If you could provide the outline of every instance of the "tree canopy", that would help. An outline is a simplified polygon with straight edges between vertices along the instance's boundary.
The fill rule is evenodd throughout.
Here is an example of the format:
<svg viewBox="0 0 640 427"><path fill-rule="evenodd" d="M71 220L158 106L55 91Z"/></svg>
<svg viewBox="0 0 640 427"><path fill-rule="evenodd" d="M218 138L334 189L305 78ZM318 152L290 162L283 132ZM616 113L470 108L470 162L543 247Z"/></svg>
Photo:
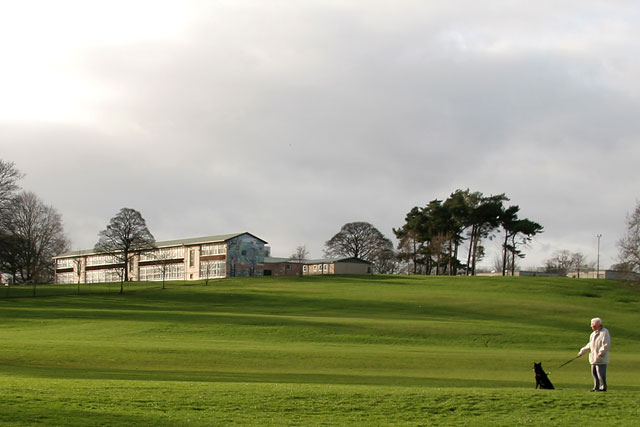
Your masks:
<svg viewBox="0 0 640 427"><path fill-rule="evenodd" d="M61 215L51 206L47 205L32 192L23 191L18 193L19 188L18 181L24 176L14 164L0 159L0 272L10 275L14 283L33 283L35 292L35 284L49 282L53 277L53 268L52 257L59 254L68 248L68 241L64 233Z"/></svg>
<svg viewBox="0 0 640 427"><path fill-rule="evenodd" d="M16 271L19 281L26 283L40 283L50 281L53 275L52 257L59 254L68 248L68 241L64 233L61 216L52 206L45 205L33 192L23 192L12 199L8 207L9 217L7 229L18 244L14 248L17 260Z"/></svg>
<svg viewBox="0 0 640 427"><path fill-rule="evenodd" d="M517 214L519 211L519 207L514 205L502 210L499 218L499 222L503 229L504 233L502 265L502 275L506 275L507 267L511 266L511 274L513 275L515 271L516 261L516 257L521 258L525 256L519 248L518 250L518 245L526 245L537 234L543 232L543 227L539 224L528 219L519 219Z"/></svg>
<svg viewBox="0 0 640 427"><path fill-rule="evenodd" d="M398 240L399 258L409 264L414 274L444 274L457 275L462 267L466 275L475 275L477 263L483 258L485 251L482 240L493 237L501 225L505 235L503 246L503 258L525 257L523 253L517 246L527 244L534 235L542 232L542 226L528 219L518 219L519 206L504 207L504 202L509 200L505 194L485 196L479 192L472 192L467 189L454 191L445 201L434 199L424 207L413 207L406 216L404 226L393 230ZM466 263L459 261L459 249L465 242L467 246Z"/></svg>
<svg viewBox="0 0 640 427"><path fill-rule="evenodd" d="M325 256L332 257L356 257L373 263L376 270L376 262L380 257L384 258L384 252L389 250L393 251L393 243L371 224L367 222L351 222L342 226L341 230L325 243Z"/></svg>
<svg viewBox="0 0 640 427"><path fill-rule="evenodd" d="M99 239L95 246L96 251L110 255L120 264L122 271L121 294L123 290L122 282L128 281L129 277L129 266L130 256L134 253L151 249L155 243L155 239L147 227L146 222L142 216L137 210L129 208L122 208L117 215L112 218L106 228L99 232Z"/></svg>

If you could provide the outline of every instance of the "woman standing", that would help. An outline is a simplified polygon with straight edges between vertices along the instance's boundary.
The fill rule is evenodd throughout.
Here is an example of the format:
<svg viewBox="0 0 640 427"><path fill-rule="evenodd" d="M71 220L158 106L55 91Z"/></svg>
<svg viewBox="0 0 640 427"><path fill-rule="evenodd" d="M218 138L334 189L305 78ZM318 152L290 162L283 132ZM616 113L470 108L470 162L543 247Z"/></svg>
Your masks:
<svg viewBox="0 0 640 427"><path fill-rule="evenodd" d="M603 327L601 318L595 318L591 320L591 327L593 331L590 336L589 341L578 353L578 358L589 351L589 361L591 365L591 373L594 380L594 388L590 391L599 392L603 392L607 391L606 373L609 361L610 335L608 330Z"/></svg>

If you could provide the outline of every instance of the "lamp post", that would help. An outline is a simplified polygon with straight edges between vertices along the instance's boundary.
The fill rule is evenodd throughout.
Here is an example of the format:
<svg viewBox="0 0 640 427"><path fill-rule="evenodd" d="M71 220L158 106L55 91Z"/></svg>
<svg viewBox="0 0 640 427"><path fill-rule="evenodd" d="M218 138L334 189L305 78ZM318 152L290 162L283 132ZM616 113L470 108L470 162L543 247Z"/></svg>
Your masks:
<svg viewBox="0 0 640 427"><path fill-rule="evenodd" d="M602 236L602 234L597 234L597 272L596 279L599 279L599 268L600 250L600 240Z"/></svg>

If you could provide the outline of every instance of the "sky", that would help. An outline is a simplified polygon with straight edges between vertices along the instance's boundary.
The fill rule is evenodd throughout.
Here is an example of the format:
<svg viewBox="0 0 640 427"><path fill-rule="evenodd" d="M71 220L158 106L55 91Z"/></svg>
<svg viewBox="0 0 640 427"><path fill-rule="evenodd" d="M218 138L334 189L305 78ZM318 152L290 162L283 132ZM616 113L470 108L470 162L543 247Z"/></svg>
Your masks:
<svg viewBox="0 0 640 427"><path fill-rule="evenodd" d="M25 175L20 187L34 193L61 213L72 250L92 248L111 218L124 206L140 211L157 241L248 231L268 242L274 256L290 256L299 245L306 245L312 258L322 257L324 245L346 222L367 221L391 239L411 209L465 188L487 195L505 193L525 217L545 226L526 249L521 268L541 266L560 249L579 252L605 268L618 261L617 241L625 234L625 221L640 199L640 3L634 0L445 1L254 0L114 0L0 1L0 159L13 162ZM491 267L499 247L498 238L485 242L489 253L482 264Z"/></svg>

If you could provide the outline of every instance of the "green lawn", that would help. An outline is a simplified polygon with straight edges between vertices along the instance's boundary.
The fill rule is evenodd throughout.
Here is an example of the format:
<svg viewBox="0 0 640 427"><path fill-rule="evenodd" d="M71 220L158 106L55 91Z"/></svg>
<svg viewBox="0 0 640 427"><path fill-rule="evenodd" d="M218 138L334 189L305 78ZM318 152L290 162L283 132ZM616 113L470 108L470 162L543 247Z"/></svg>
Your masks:
<svg viewBox="0 0 640 427"><path fill-rule="evenodd" d="M575 425L579 424L632 425L639 416L640 366L639 289L627 283L600 280L544 278L488 278L393 276L318 276L311 277L228 279L203 283L169 283L164 291L158 284L126 284L124 295L118 295L119 284L108 286L82 285L78 296L76 287L38 286L37 295L68 293L64 296L16 297L22 289L12 288L9 298L0 297L0 425L256 425ZM611 332L613 344L608 393L588 393L591 383L586 356L558 370L588 340L590 318L600 315ZM542 362L557 390L534 390L533 361Z"/></svg>

